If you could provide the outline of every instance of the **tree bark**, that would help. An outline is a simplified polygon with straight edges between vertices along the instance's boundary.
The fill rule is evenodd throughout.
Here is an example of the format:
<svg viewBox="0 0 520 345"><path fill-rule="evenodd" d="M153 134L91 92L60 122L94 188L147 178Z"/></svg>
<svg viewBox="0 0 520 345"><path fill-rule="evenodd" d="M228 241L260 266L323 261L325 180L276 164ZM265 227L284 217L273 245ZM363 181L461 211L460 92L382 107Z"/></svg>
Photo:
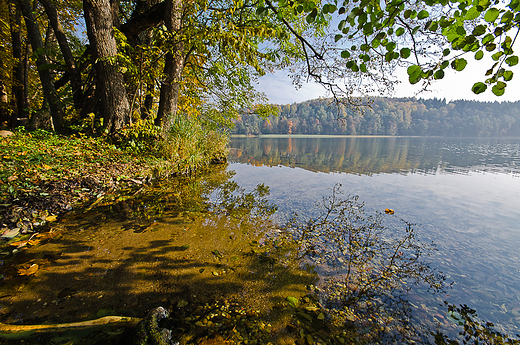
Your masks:
<svg viewBox="0 0 520 345"><path fill-rule="evenodd" d="M152 7L148 7L148 3L153 3L157 0L152 1L137 1L136 8L132 14L132 18L121 26L121 31L129 38L138 36L142 32L150 29L158 25L163 21L165 8L165 2L161 2L153 5Z"/></svg>
<svg viewBox="0 0 520 345"><path fill-rule="evenodd" d="M40 119L33 119L33 123L37 123L38 128L40 126L50 129L54 128L58 132L62 131L63 121L63 113L62 106L53 83L50 71L46 66L48 62L44 52L44 48L41 34L38 23L35 19L32 11L32 7L29 0L18 0L18 3L23 14L27 30L27 34L33 50L36 56L36 62L38 69L38 71L45 97L48 103L49 108L52 121L47 117L42 118L41 125L36 121Z"/></svg>
<svg viewBox="0 0 520 345"><path fill-rule="evenodd" d="M178 104L178 100L180 89L180 81L184 65L184 46L181 39L182 13L182 0L166 0L164 23L167 29L171 32L175 33L176 41L171 51L167 53L165 60L164 74L165 76L161 85L159 107L155 125L160 125L165 133L169 132L173 124L177 112Z"/></svg>
<svg viewBox="0 0 520 345"><path fill-rule="evenodd" d="M91 44L93 57L96 82L96 93L99 97L101 115L104 119L104 127L110 133L115 133L130 122L129 111L129 104L123 76L119 70L116 62L117 48L113 30L113 25L112 8L109 0L83 0L83 4L88 37Z"/></svg>
<svg viewBox="0 0 520 345"><path fill-rule="evenodd" d="M4 124L9 122L8 103L8 96L5 84L3 80L4 79L0 79L0 126L3 126Z"/></svg>
<svg viewBox="0 0 520 345"><path fill-rule="evenodd" d="M51 0L40 0L40 2L44 7L46 13L59 45L70 75L70 80L73 96L74 105L75 109L79 111L81 106L82 94L81 77L67 39L62 26L59 20L57 10L54 4Z"/></svg>
<svg viewBox="0 0 520 345"><path fill-rule="evenodd" d="M8 127L13 128L17 126L17 118L24 118L28 117L25 107L26 103L25 99L24 84L24 68L22 58L21 18L21 13L19 9L15 4L11 4L9 12L13 58L15 62L13 69L12 92L13 97L12 99L13 105L12 107L14 110L11 114Z"/></svg>

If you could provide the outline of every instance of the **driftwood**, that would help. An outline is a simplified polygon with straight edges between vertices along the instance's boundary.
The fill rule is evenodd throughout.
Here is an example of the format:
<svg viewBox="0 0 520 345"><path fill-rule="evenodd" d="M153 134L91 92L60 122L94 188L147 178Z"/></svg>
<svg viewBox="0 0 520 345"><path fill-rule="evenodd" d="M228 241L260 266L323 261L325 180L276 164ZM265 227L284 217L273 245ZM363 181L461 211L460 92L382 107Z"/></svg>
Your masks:
<svg viewBox="0 0 520 345"><path fill-rule="evenodd" d="M143 319L139 318L116 316L107 316L98 319L80 322L59 324L39 325L20 325L0 323L0 336L3 334L14 334L28 332L60 332L70 330L76 330L93 328L105 326L123 326L127 327L131 326L134 327Z"/></svg>

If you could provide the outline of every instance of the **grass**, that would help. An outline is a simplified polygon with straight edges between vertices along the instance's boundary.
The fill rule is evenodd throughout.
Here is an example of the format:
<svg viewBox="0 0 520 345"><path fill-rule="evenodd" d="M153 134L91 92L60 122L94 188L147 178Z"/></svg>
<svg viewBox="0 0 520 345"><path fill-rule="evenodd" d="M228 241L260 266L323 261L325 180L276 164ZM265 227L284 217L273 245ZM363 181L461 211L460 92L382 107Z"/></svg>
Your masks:
<svg viewBox="0 0 520 345"><path fill-rule="evenodd" d="M88 176L106 184L110 179L146 173L147 168L154 164L151 157L132 155L109 144L102 139L83 136L63 136L41 130L30 133L18 132L0 141L0 198L5 201L39 190L43 184L59 180L81 179Z"/></svg>

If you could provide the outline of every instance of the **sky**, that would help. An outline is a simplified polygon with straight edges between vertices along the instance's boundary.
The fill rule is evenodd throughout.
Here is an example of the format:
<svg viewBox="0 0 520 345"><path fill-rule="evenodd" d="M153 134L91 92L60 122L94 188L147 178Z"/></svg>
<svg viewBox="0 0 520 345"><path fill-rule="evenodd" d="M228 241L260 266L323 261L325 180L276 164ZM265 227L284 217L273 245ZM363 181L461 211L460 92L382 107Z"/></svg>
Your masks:
<svg viewBox="0 0 520 345"><path fill-rule="evenodd" d="M412 85L408 82L408 77L404 68L396 72L396 76L402 81L396 88L395 97L440 98L444 98L448 101L462 99L494 102L511 101L520 101L520 69L516 65L512 70L515 74L512 80L509 82L504 95L499 97L495 96L491 91L491 86L483 93L479 95L475 95L471 90L472 86L476 82L485 80L485 71L493 64L488 61L476 61L468 57L468 64L465 70L461 72L457 72L449 67L446 70L446 74L444 78L433 83L430 88L430 92L424 92L417 94L420 84ZM302 102L308 100L327 96L324 88L320 85L312 83L304 84L302 88L297 91L292 83L292 80L287 76L287 72L281 71L274 74L261 77L257 86L257 90L264 92L267 96L270 103L281 104L289 104Z"/></svg>

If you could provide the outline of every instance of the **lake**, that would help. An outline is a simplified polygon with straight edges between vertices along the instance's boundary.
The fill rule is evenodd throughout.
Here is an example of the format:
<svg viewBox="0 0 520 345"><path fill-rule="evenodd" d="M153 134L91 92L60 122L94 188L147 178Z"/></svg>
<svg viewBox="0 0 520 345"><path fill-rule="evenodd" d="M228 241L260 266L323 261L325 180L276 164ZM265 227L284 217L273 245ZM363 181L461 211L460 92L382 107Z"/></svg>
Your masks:
<svg viewBox="0 0 520 345"><path fill-rule="evenodd" d="M299 243L284 241L294 228L280 227L296 212L305 220L320 214L313 206L340 184L345 195L358 195L368 214L379 214L392 235L399 231L400 218L415 224L415 233L424 242L434 242L438 249L428 260L442 271L453 286L447 293L433 295L422 285L415 286L402 303L390 289L383 290L391 317L407 316L408 307L417 324L439 325L441 331L454 339L458 330L442 302L465 304L477 310L479 318L494 323L500 332L520 334L520 217L518 193L520 189L520 139L476 139L341 137L331 138L275 137L271 138L232 138L228 164L214 165L206 172L164 179L156 178L149 184L134 186L100 195L96 201L74 209L53 222L28 245L3 254L0 308L3 324L30 324L74 322L108 315L141 316L159 305L173 312L170 318L173 340L182 343L210 342L215 333L234 342L266 343L288 337L288 343L305 338L322 339L321 343L354 342L350 336L361 336L369 343L373 331L388 329L380 326L391 318L379 317L384 312L339 315L340 325L331 313L350 309L329 308L323 297L334 296L329 277L337 275L338 270L327 270L330 250L325 245L310 253ZM109 337L119 338L123 333L106 329L85 333L81 331L41 335L25 340L28 344L85 342L107 344ZM355 267L357 277L382 277L373 268L383 261L381 254L375 265L366 270ZM363 290L363 285L343 284L347 293ZM387 236L382 241L360 246L368 249L389 243ZM370 302L381 306L376 298L355 304L358 311ZM384 213L387 208L395 211L393 215ZM377 333L372 342L387 343L377 339Z"/></svg>
<svg viewBox="0 0 520 345"><path fill-rule="evenodd" d="M419 225L417 230L421 239L434 242L439 250L431 258L433 265L439 267L454 284L447 296L432 297L420 290L412 293L411 301L430 314L445 314L439 305L444 300L456 304L465 304L477 310L479 318L499 325L499 329L511 334L520 334L520 139L344 137L313 138L309 137L232 138L228 170L236 173L232 179L247 190L260 183L266 184L271 190L270 200L279 207L274 219L282 224L294 212L306 217L315 215L314 204L329 195L336 184L341 184L345 193L359 196L369 210L383 212L387 207L396 211L394 216Z"/></svg>

